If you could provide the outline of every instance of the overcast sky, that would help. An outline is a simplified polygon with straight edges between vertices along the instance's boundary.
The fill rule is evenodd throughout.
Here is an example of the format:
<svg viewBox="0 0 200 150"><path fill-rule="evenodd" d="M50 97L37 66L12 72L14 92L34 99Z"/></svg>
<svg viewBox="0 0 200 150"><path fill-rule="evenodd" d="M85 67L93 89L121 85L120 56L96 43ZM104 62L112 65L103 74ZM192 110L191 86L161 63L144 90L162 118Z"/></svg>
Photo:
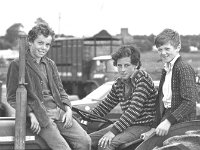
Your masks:
<svg viewBox="0 0 200 150"><path fill-rule="evenodd" d="M26 32L28 32L34 24L35 21L39 16L49 23L56 33L62 33L68 35L73 35L78 37L87 36L92 36L103 29L107 30L112 36L120 33L121 28L128 28L130 35L144 35L157 34L165 28L173 28L183 35L190 34L200 34L200 0L0 0L0 36L5 35L7 29L15 23L22 23ZM60 26L59 23L59 15L60 17Z"/></svg>

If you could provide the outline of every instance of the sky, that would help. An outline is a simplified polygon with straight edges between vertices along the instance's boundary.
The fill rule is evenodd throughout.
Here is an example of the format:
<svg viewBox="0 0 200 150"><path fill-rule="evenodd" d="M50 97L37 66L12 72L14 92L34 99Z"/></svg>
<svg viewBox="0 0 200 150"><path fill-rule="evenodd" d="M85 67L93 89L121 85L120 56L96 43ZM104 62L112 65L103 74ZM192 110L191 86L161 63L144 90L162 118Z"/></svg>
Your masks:
<svg viewBox="0 0 200 150"><path fill-rule="evenodd" d="M1 7L0 10L0 36L6 35L6 30L15 23L21 23L24 27L24 31L27 33L34 25L35 20L40 17L46 21L57 34L72 35L78 37L84 37L92 36L104 29L106 30L112 35L120 34L122 28L128 28L129 34L134 35L148 35L152 34L156 35L166 28L171 28L177 31L182 35L196 35L200 34L200 0L0 0Z"/></svg>

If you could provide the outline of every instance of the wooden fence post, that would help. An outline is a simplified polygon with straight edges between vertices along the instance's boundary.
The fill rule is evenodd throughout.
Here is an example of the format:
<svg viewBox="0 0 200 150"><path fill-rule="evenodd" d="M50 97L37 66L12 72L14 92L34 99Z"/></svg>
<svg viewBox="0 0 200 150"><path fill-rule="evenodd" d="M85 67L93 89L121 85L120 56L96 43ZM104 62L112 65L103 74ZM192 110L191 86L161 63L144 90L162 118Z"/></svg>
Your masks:
<svg viewBox="0 0 200 150"><path fill-rule="evenodd" d="M25 85L25 57L26 49L25 51L26 45L26 35L21 33L19 39L19 84L16 93L16 112L15 131L15 138L14 149L17 150L24 150L25 148L26 126L26 116L27 98L27 91L24 85Z"/></svg>

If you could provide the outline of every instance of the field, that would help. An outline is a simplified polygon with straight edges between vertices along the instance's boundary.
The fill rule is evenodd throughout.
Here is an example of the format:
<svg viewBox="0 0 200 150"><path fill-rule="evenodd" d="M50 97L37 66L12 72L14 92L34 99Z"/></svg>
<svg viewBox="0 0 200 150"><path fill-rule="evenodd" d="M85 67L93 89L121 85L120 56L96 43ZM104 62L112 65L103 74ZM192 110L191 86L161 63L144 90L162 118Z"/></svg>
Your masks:
<svg viewBox="0 0 200 150"><path fill-rule="evenodd" d="M160 60L159 56L157 52L147 52L145 53L141 53L141 60L143 69L144 69L150 74L154 81L155 80L159 80L160 79L161 71L162 67L163 69L163 64ZM196 72L197 70L200 75L200 53L181 53L181 55L185 61L189 63L195 70Z"/></svg>
<svg viewBox="0 0 200 150"><path fill-rule="evenodd" d="M161 63L158 53L157 55L157 52L152 51L150 52L141 53L141 56L142 68L148 72L154 80L160 80L161 70L163 67L162 61ZM197 71L198 71L198 74L200 74L200 53L181 53L181 55L186 61L187 62ZM0 67L0 80L4 82L5 84L7 68L3 67Z"/></svg>

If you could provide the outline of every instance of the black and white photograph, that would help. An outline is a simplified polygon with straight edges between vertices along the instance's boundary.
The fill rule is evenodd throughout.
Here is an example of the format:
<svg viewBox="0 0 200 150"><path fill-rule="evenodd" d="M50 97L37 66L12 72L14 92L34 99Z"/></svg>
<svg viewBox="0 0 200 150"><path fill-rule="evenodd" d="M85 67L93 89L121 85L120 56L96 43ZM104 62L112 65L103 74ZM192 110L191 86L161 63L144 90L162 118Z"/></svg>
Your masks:
<svg viewBox="0 0 200 150"><path fill-rule="evenodd" d="M0 12L0 115L0 150L200 150L200 23L199 19L200 11L200 0L195 0L2 0Z"/></svg>

